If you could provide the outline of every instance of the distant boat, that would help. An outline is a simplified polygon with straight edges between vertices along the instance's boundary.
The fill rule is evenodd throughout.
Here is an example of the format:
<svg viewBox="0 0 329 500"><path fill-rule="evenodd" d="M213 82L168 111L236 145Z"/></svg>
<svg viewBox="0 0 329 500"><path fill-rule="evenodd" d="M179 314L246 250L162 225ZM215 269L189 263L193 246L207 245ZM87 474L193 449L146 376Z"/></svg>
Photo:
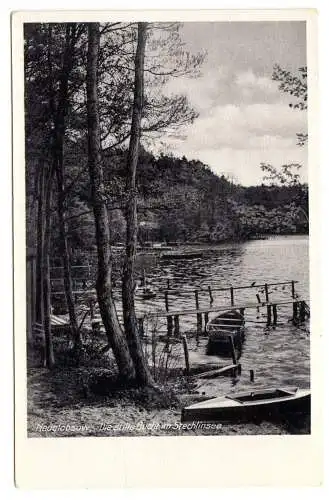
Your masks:
<svg viewBox="0 0 329 500"><path fill-rule="evenodd" d="M150 252L159 253L163 251L168 251L172 250L172 246L171 245L169 246L165 244L146 244L146 243L139 247L138 248L142 254L146 251Z"/></svg>
<svg viewBox="0 0 329 500"><path fill-rule="evenodd" d="M139 287L137 286L135 290L135 296L143 300L147 300L153 298L155 298L157 294L156 293L153 289L153 288L149 286Z"/></svg>
<svg viewBox="0 0 329 500"><path fill-rule="evenodd" d="M249 236L249 240L267 240L268 238L267 236L259 235L255 235L253 236Z"/></svg>
<svg viewBox="0 0 329 500"><path fill-rule="evenodd" d="M240 350L245 337L244 333L245 321L243 316L238 310L229 310L217 316L207 324L206 331L209 337L207 348L207 354L231 354L231 343L230 338L232 335L234 346Z"/></svg>
<svg viewBox="0 0 329 500"><path fill-rule="evenodd" d="M250 420L257 417L273 417L291 413L301 413L305 415L310 414L311 392L309 389L289 388L269 388L245 392L228 394L197 403L183 408L181 418L183 422L188 421L225 421L229 420L238 423L241 421Z"/></svg>
<svg viewBox="0 0 329 500"><path fill-rule="evenodd" d="M178 259L189 259L202 258L203 256L203 252L178 252L171 252L169 253L165 253L160 255L160 258L165 260Z"/></svg>

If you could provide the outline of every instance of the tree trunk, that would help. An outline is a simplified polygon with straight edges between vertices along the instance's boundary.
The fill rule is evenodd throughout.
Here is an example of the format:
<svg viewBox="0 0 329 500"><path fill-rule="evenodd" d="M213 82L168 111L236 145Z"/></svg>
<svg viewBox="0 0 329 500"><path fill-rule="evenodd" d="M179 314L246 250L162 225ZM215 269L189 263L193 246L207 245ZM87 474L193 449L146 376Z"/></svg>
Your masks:
<svg viewBox="0 0 329 500"><path fill-rule="evenodd" d="M36 320L38 323L43 325L43 278L42 274L43 266L43 241L44 235L44 209L43 205L45 192L44 187L45 167L39 163L38 168L39 168L38 177L38 200L37 223L37 236L36 269Z"/></svg>
<svg viewBox="0 0 329 500"><path fill-rule="evenodd" d="M61 170L61 166L57 171L58 201L57 213L58 215L59 231L61 242L61 249L63 266L64 286L65 294L69 315L72 338L74 343L74 348L78 350L80 349L82 343L81 336L79 331L73 295L73 291L71 269L70 257L67 238L67 231L65 222L64 193L63 178Z"/></svg>
<svg viewBox="0 0 329 500"><path fill-rule="evenodd" d="M123 311L125 331L131 356L135 365L136 377L137 382L141 385L153 384L154 382L149 369L144 355L140 338L136 316L134 298L135 283L134 280L134 271L138 229L137 212L136 179L136 170L138 161L141 129L141 123L143 104L144 72L144 59L146 39L146 23L138 23L138 40L135 58L135 73L134 96L130 140L128 156L126 189L128 198L126 209L126 220L127 224L126 237L126 252L123 275L122 294Z"/></svg>
<svg viewBox="0 0 329 500"><path fill-rule="evenodd" d="M50 243L52 219L51 211L52 193L53 171L51 167L50 170L46 188L45 199L44 221L45 225L44 231L43 252L42 271L43 287L43 313L45 340L45 352L44 363L47 368L53 368L55 361L53 347L51 325L51 298L50 275L49 255L50 251Z"/></svg>
<svg viewBox="0 0 329 500"><path fill-rule="evenodd" d="M101 159L100 128L98 104L97 79L97 74L100 40L99 23L89 23L88 28L87 84L87 110L88 132L88 161L91 189L91 196L95 221L97 251L98 255L98 267L96 289L102 319L106 332L109 344L113 351L121 377L126 380L132 380L136 377L134 367L125 338L121 329L112 295L111 272L112 260L110 246L109 224L107 210L103 199L104 195L103 174Z"/></svg>
<svg viewBox="0 0 329 500"><path fill-rule="evenodd" d="M65 221L65 200L64 177L64 139L66 128L65 121L68 109L68 88L69 76L72 70L74 45L75 43L75 31L76 27L75 23L68 23L66 30L66 37L62 71L60 83L58 106L55 121L55 137L53 154L56 172L57 181L58 199L57 210L60 236L64 278L64 287L66 300L69 314L71 331L75 349L79 350L82 343L78 325L73 294L70 257L67 238L67 233Z"/></svg>

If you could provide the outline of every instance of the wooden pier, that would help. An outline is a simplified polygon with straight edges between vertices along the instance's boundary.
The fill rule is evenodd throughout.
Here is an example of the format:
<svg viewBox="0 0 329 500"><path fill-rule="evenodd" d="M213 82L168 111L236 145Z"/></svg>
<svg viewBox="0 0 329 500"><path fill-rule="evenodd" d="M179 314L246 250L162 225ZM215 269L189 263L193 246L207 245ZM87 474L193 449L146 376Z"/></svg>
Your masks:
<svg viewBox="0 0 329 500"><path fill-rule="evenodd" d="M305 301L296 294L296 280L265 283L258 283L254 282L250 285L246 285L218 287L209 285L205 287L189 288L175 285L172 280L165 278L164 286L157 287L157 298L162 292L164 301L164 310L146 314L148 318L166 318L167 324L167 336L180 337L181 333L181 317L194 315L196 319L196 338L204 334L211 313L221 313L238 309L243 316L246 309L255 309L258 313L262 307L266 310L266 327L277 326L281 307L291 306L292 312L291 320L294 324L298 324L306 320L309 316L309 308ZM80 298L90 299L91 318L93 315L93 306L91 297L96 295L94 288L78 286L82 283L86 284L92 277L91 266L74 266L73 294L76 301ZM65 294L61 286L63 280L62 273L62 268L52 268L52 295L58 297ZM177 308L177 297L189 296L195 307ZM249 291L254 295L248 300L240 302L237 296L240 290ZM285 290L285 297L273 298L279 286ZM215 305L216 300L224 294L227 296L227 303ZM139 318L140 330L144 332L143 318ZM201 306L201 302L205 303L207 301L208 305ZM170 304L174 299L175 305Z"/></svg>
<svg viewBox="0 0 329 500"><path fill-rule="evenodd" d="M195 329L193 328L192 339L195 335L196 346L200 349L207 340L207 327L211 315L219 315L224 312L239 311L244 318L248 310L254 310L259 317L260 310L264 311L264 321L253 321L246 319L252 323L264 323L265 333L279 324L279 317L283 308L292 310L290 321L296 325L304 322L310 315L310 310L305 301L296 292L297 280L265 283L258 283L254 282L250 285L243 285L233 286L233 284L223 287L207 285L196 288L188 288L175 284L169 279L165 277L165 282L158 281L157 294L157 306L159 306L159 297L163 296L163 309L145 314L137 318L140 335L146 344L149 339L147 335L148 327L146 321L160 318L164 319L163 326L166 330L161 333L157 332L158 339L167 343L182 343L185 365L185 374L190 377L197 376L202 379L206 379L228 374L234 377L241 372L241 366L234 346L233 335L230 339L231 361L227 366L219 366L195 375L196 366L195 351L189 347L187 336L191 341L189 333L186 337L186 323L182 323L187 316L195 318ZM90 276L90 266L79 266L76 273L73 292L76 299L84 297L86 311L81 321L82 326L86 315L90 315L90 324L95 333L99 330L101 319L95 310L96 302L95 289L82 286L88 281L80 275ZM61 283L63 277L52 277L53 296L64 294L63 290L57 288ZM179 301L182 297L187 298L188 306L179 307ZM254 380L254 371L251 369L250 378ZM231 320L226 318L226 322Z"/></svg>
<svg viewBox="0 0 329 500"><path fill-rule="evenodd" d="M169 280L167 283L167 287L164 291L164 310L147 314L148 318L167 318L167 335L177 337L181 336L180 321L181 316L196 316L196 338L205 333L210 313L220 313L237 310L244 316L246 309L253 309L259 312L261 308L266 309L266 327L274 326L278 325L279 308L283 306L291 306L292 310L292 322L296 324L304 322L309 315L309 308L305 301L296 294L295 286L298 282L294 280L282 282L266 283L239 286L198 288L189 290L185 289L170 288ZM174 308L170 308L170 296L174 297L177 302L177 294L180 296L185 295L194 296L195 306L182 309ZM239 303L236 299L236 294L237 290L249 290L256 292L261 289L264 294L264 300L261 300L259 293L255 293L256 301L244 302ZM219 292L229 292L229 300L226 304L214 305L214 295ZM275 299L271 294L279 287L290 288L291 292L287 298ZM209 296L209 306L203 307L200 306L200 298L201 294Z"/></svg>

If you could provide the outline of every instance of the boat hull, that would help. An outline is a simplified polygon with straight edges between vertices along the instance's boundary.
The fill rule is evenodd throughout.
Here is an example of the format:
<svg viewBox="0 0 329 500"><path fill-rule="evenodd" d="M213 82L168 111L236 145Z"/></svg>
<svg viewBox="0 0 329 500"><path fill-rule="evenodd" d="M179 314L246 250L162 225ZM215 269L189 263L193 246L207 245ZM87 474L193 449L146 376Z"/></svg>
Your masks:
<svg viewBox="0 0 329 500"><path fill-rule="evenodd" d="M164 260L183 260L200 258L204 257L202 252L193 252L195 253L189 252L191 253L173 253L163 254L159 257Z"/></svg>
<svg viewBox="0 0 329 500"><path fill-rule="evenodd" d="M156 293L154 292L147 292L140 294L136 294L136 298L138 298L142 300L148 300L156 297Z"/></svg>
<svg viewBox="0 0 329 500"><path fill-rule="evenodd" d="M151 287L147 286L142 288L137 287L135 291L135 297L141 300L148 300L156 297L157 294L156 293Z"/></svg>
<svg viewBox="0 0 329 500"><path fill-rule="evenodd" d="M245 338L245 322L243 317L240 312L234 310L222 313L212 320L207 326L208 339L207 350L207 354L212 355L216 354L225 355L231 355L231 342L230 337L232 337L234 346L237 350L241 350L243 342Z"/></svg>
<svg viewBox="0 0 329 500"><path fill-rule="evenodd" d="M245 338L244 331L238 330L240 331L235 331L229 334L222 335L218 338L209 338L206 351L208 355L214 355L218 354L227 356L231 354L231 346L230 337L234 338L233 339L233 343L235 348L239 351L241 350Z"/></svg>
<svg viewBox="0 0 329 500"><path fill-rule="evenodd" d="M182 411L182 422L191 421L233 422L237 423L263 419L276 419L291 415L297 416L302 415L310 415L311 395L310 390L297 390L295 394L290 396L284 396L267 400L239 403L235 399L225 396L186 407Z"/></svg>

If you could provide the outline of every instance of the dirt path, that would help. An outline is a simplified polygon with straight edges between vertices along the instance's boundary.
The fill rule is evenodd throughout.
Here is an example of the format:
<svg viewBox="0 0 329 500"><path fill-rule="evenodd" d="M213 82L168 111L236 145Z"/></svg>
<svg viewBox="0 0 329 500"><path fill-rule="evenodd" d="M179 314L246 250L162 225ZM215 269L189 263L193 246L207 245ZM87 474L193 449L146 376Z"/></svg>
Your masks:
<svg viewBox="0 0 329 500"><path fill-rule="evenodd" d="M84 370L71 368L66 370L62 368L51 371L35 368L28 371L28 437L43 437L110 436L211 435L230 435L281 434L296 432L280 424L267 422L242 424L220 424L195 422L181 424L180 419L182 407L196 399L198 395L185 395L178 383L171 385L170 394L175 393L177 397L168 400L164 404L146 392L134 390L127 391L114 391L106 397L93 395L86 398L83 389Z"/></svg>

